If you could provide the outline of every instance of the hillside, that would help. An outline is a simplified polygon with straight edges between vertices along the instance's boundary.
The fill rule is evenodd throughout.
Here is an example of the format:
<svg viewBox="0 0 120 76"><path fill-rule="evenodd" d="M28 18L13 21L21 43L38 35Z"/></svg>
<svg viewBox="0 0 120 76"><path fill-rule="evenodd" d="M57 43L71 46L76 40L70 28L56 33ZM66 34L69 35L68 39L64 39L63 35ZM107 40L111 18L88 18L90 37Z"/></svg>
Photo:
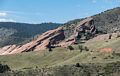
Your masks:
<svg viewBox="0 0 120 76"><path fill-rule="evenodd" d="M98 36L98 40L99 39L102 38L103 40L105 39L109 39L119 37L119 33L117 32L120 32L119 29L119 20L120 8L118 7L113 9L112 9L96 15L82 19L77 19L66 23L62 26L58 28L51 30L47 31L44 33L38 35L38 36L27 43L27 42L21 45L16 44L12 45L10 45L0 48L1 49L0 54L1 55L14 54L18 53L34 51L39 51L48 48L47 46L49 46L49 48L54 47L67 47L73 44L80 44L81 42L86 43L84 42L88 41L93 38ZM35 27L33 28L31 28L32 31L31 32L33 32L29 34L29 33L26 34L24 31L24 28L23 30L9 36L17 36L21 38L24 36L27 40L28 40L29 35L34 35L34 32L36 31L32 30L33 29L35 29ZM19 39L13 39L11 38L7 40L10 40L16 42L18 42ZM100 36L102 34L107 34L104 37ZM37 31L40 30L37 26L36 32ZM116 33L117 34L112 34L112 33ZM42 27L41 27L42 29L44 28ZM21 29L23 28L22 26ZM113 16L114 18L112 18ZM112 24L111 22L112 20ZM45 25L44 27L46 27ZM9 33L11 33L10 31ZM114 16L115 14L115 17ZM100 20L97 20L98 19ZM30 31L30 28L29 30Z"/></svg>
<svg viewBox="0 0 120 76"><path fill-rule="evenodd" d="M34 52L24 53L14 55L0 56L0 60L2 64L6 64L10 67L12 71L0 74L1 76L8 75L12 76L13 75L23 75L30 76L34 75L45 76L74 76L72 75L78 76L82 75L89 76L105 75L106 76L118 76L120 72L120 55L119 53L115 53L111 52L107 53L100 52L99 50L94 50L92 49L96 49L104 47L111 47L109 46L116 47L117 42L120 42L120 38L116 38L118 39L112 39L107 41L109 42L103 41L105 40L93 42L93 44L89 43L87 43L84 45L82 46L88 46L90 50L88 51L84 50L81 52L80 53L79 45L72 45L74 48L74 50L70 50L66 48L54 48L52 52L48 52L48 50L43 50L38 52ZM78 65L76 64L79 63ZM118 45L119 47L119 44Z"/></svg>
<svg viewBox="0 0 120 76"><path fill-rule="evenodd" d="M117 44L120 42L120 38L116 38L114 39L108 40L108 42L105 41L107 40L104 40L92 42L92 44L88 42L84 44L83 45L82 43L83 48L85 47L86 45L89 49L89 51L87 51L84 49L83 49L81 53L81 50L80 52L79 45L81 45L81 44L77 45L73 45L71 46L75 49L73 50L69 50L68 48L64 48L58 47L59 48L54 48L52 52L49 52L47 48L47 50L43 50L35 52L36 51L32 52L28 52L26 53L16 54L10 55L0 56L0 59L1 63L9 65L11 68L12 69L16 69L31 68L29 67L34 68L36 65L39 68L57 66L68 65L72 65L78 63L109 63L113 62L120 61L120 53L114 52L116 53L112 52L107 52L109 53L104 52L100 52L100 50L98 49L102 48L109 47L113 48L113 51L117 49L115 48L118 48L120 44Z"/></svg>
<svg viewBox="0 0 120 76"><path fill-rule="evenodd" d="M6 22L0 22L0 47L8 45L17 44L25 43L30 41L32 39L37 35L39 34L39 35L49 30L57 28L59 25L60 27L60 24L54 23L48 23L36 24L32 24L20 23Z"/></svg>
<svg viewBox="0 0 120 76"><path fill-rule="evenodd" d="M23 75L30 76L34 75L45 76L92 76L119 76L120 74L120 23L120 9L118 6L117 8L111 9L96 15L89 17L81 19L78 19L70 21L55 29L47 31L39 35L35 38L30 41L30 42L20 45L10 45L0 48L0 63L9 66L10 69L11 70L0 74L2 76L10 75L10 76L14 75L18 75L22 76ZM5 35L11 35L13 32L9 32L13 29L10 29L8 34ZM31 30L35 28L34 26ZM7 30L4 29L6 33Z"/></svg>
<svg viewBox="0 0 120 76"><path fill-rule="evenodd" d="M93 26L94 24L96 28L98 33L100 34L111 33L115 32L120 31L120 25L119 27L120 23L120 7L118 7L116 8L110 9L98 14L91 16L93 19L93 23L94 21ZM78 25L80 21L85 20L83 19L87 19L85 18L81 19L78 19L72 20L68 22L63 25L65 30L65 34L66 38L67 38L74 33L74 32L76 25Z"/></svg>
<svg viewBox="0 0 120 76"><path fill-rule="evenodd" d="M111 33L115 32L120 31L120 7L116 7L118 8L115 8L108 10L96 15L92 16L94 20L94 24L98 30L99 31L100 31L104 33Z"/></svg>

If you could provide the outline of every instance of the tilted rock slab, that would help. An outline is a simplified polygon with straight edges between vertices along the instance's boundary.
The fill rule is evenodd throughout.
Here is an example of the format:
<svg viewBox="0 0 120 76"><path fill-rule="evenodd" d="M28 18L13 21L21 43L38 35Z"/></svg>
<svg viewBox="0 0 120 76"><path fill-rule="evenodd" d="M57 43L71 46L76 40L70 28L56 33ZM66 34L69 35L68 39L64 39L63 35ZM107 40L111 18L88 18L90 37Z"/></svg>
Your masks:
<svg viewBox="0 0 120 76"><path fill-rule="evenodd" d="M56 44L65 39L64 32L62 28L61 27L53 30L51 30L46 32L39 36L37 37L39 38L35 39L32 41L26 44L22 45L17 45L19 46L15 45L9 45L2 48L0 48L0 55L14 54L19 53L33 51L37 51L41 50L46 49L46 47L49 43L50 41L52 45L53 44Z"/></svg>

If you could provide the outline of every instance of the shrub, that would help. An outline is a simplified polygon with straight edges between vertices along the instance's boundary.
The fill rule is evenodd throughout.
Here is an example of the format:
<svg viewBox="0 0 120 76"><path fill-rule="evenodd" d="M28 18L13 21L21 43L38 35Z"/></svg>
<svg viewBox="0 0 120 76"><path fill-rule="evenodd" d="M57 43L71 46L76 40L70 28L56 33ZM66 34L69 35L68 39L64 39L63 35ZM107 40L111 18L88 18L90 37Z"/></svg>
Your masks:
<svg viewBox="0 0 120 76"><path fill-rule="evenodd" d="M10 71L10 69L8 65L4 65L0 64L0 73L3 73L7 71Z"/></svg>
<svg viewBox="0 0 120 76"><path fill-rule="evenodd" d="M113 56L117 56L120 57L120 53L116 53L114 50L112 53Z"/></svg>
<svg viewBox="0 0 120 76"><path fill-rule="evenodd" d="M49 48L49 52L53 51L52 50L52 48Z"/></svg>
<svg viewBox="0 0 120 76"><path fill-rule="evenodd" d="M49 44L47 46L49 52L53 51L52 50L51 42L49 42Z"/></svg>
<svg viewBox="0 0 120 76"><path fill-rule="evenodd" d="M71 46L68 46L69 51L70 50L74 50L75 49Z"/></svg>
<svg viewBox="0 0 120 76"><path fill-rule="evenodd" d="M111 39L112 35L113 34L109 34L109 39Z"/></svg>
<svg viewBox="0 0 120 76"><path fill-rule="evenodd" d="M83 50L83 46L82 45L78 45L78 47L81 53Z"/></svg>
<svg viewBox="0 0 120 76"><path fill-rule="evenodd" d="M80 64L78 63L76 63L75 67L80 67Z"/></svg>
<svg viewBox="0 0 120 76"><path fill-rule="evenodd" d="M84 49L85 51L89 51L88 47L85 46Z"/></svg>

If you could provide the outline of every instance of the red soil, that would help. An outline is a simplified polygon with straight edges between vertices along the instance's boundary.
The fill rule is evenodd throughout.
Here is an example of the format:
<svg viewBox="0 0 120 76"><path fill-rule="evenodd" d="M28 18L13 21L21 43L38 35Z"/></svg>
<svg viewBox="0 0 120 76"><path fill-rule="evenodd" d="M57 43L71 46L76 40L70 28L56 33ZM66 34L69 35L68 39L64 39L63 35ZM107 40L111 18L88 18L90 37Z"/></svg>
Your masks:
<svg viewBox="0 0 120 76"><path fill-rule="evenodd" d="M98 50L101 52L106 52L104 53L112 52L112 48L102 48Z"/></svg>

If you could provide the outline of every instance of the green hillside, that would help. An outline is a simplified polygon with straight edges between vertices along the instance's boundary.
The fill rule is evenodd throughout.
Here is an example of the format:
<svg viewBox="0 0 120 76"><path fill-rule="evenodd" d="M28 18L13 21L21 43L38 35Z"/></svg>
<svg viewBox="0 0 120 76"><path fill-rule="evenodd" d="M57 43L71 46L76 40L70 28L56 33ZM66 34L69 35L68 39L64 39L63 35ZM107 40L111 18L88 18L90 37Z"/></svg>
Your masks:
<svg viewBox="0 0 120 76"><path fill-rule="evenodd" d="M54 48L52 52L47 51L49 50L38 51L40 52L35 52L23 53L14 55L0 56L0 63L3 64L7 64L11 69L12 70L16 71L14 70L20 71L20 70L26 73L28 69L29 70L31 71L33 70L34 72L33 73L41 74L41 73L37 71L38 70L42 68L45 68L47 70L47 68L52 69L55 74L59 74L59 71L60 73L61 74L57 76L59 76L63 75L64 76L63 72L61 72L56 69L64 69L65 73L68 73L67 75L71 75L66 70L71 71L67 68L69 68L73 69L74 70L70 72L72 72L76 70L75 67L72 68L72 65L76 65L78 63L84 65L80 65L83 67L86 66L88 67L88 71L90 71L90 67L96 69L95 67L101 66L102 69L105 70L104 67L108 64L114 63L119 65L118 62L120 62L120 54L115 52L105 53L103 53L96 49L106 47L118 48L117 46L119 46L118 42L120 42L120 38L117 38L115 39L108 40L108 42L104 41L105 40L101 41L93 42L92 44L90 43L82 44L83 47L87 46L89 50L89 51L84 50L81 52L77 45L73 45L71 46L75 49L74 50L70 50L66 48ZM111 68L115 70L117 68L110 66L112 67L107 67L105 68ZM79 76L79 73L80 72L76 72L78 75L75 76ZM80 74L84 73L85 72L81 72ZM49 72L51 72L51 70L47 71ZM36 68L36 70L37 72L34 71ZM95 71L95 73L96 73L95 69L93 72ZM97 69L100 70L100 69L101 68ZM109 72L110 69L108 69ZM27 75L29 75L28 72ZM108 72L103 72L106 73ZM80 43L79 45L81 45ZM88 76L87 74L86 76ZM68 66L65 66L66 65Z"/></svg>
<svg viewBox="0 0 120 76"><path fill-rule="evenodd" d="M81 45L84 46L82 47L87 46L89 49L89 51L83 50L81 53L78 47L78 45L73 45L74 50L70 50L66 48L57 48L53 49L53 51L52 52L48 52L48 50L41 51L37 52L33 52L18 54L14 55L0 56L0 59L1 63L9 65L11 68L12 69L19 69L28 68L32 68L36 67L36 66L41 68L42 67L48 67L62 65L66 65L78 63L108 63L113 62L120 61L120 59L119 55L114 56L112 52L110 53L102 53L98 50L96 49L107 47L115 48L119 48L119 46L118 42L120 42L120 38L116 39L112 39L107 42L105 41L98 41L91 44L92 43L86 44Z"/></svg>
<svg viewBox="0 0 120 76"><path fill-rule="evenodd" d="M105 39L101 40L92 41L91 39L87 41L86 39L85 43L80 43L80 42L77 44L71 45L65 48L61 47L58 47L52 48L52 51L49 51L49 49L44 50L40 50L32 52L25 52L23 53L10 55L0 56L0 62L1 64L9 66L9 68L12 70L2 73L0 73L1 76L26 76L34 76L32 75L39 76L119 76L120 74L120 51L119 53L120 47L120 37L117 37L115 38L104 40ZM98 35L106 33L111 33L120 32L119 24L120 22L120 7L112 9L90 17L93 17L95 28L96 26L97 31L96 35ZM18 23L19 27L14 25L15 26L11 25L8 26L9 22L8 24L4 25L4 29L2 25L1 31L3 32L1 35L4 33L9 37L13 37L7 40L12 40L10 41L14 40L12 43L17 42L17 44L20 44L22 39L22 37L26 38L28 40L35 35L36 35L41 32L41 31L43 29L47 27L47 29L52 29L57 27L55 23L55 27L48 27L46 26L50 26L46 24L41 24L40 28L39 25L30 25L31 27L26 26L26 24L23 25ZM77 19L68 22L63 25L63 30L64 28L66 38L68 38L73 34L75 27L82 19ZM109 52L101 52L100 49L102 48L109 48L113 49ZM14 37L16 37L20 38L20 43L14 39ZM43 30L42 32L44 32L47 30ZM24 33L27 31L29 33ZM10 28L11 27L12 27L14 28ZM27 29L22 29L25 28Z"/></svg>

